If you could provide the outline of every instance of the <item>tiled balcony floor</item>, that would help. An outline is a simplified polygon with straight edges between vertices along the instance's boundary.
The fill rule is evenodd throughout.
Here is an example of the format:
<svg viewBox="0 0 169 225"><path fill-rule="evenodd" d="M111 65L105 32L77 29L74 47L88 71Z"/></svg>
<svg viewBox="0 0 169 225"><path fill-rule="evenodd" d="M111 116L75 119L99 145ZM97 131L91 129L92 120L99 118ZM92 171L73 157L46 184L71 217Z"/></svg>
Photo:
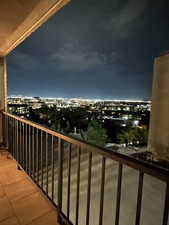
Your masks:
<svg viewBox="0 0 169 225"><path fill-rule="evenodd" d="M26 173L20 170L17 170L16 163L8 153L4 151L0 150L0 225L58 225L57 220L57 214L56 210L50 202L41 191L31 180Z"/></svg>

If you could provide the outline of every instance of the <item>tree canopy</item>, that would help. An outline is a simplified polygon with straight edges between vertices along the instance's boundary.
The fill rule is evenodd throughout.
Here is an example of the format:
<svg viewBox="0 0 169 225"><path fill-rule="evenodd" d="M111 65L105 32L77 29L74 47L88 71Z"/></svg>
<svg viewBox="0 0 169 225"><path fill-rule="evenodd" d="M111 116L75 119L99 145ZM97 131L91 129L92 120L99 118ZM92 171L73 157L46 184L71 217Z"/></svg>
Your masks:
<svg viewBox="0 0 169 225"><path fill-rule="evenodd" d="M118 140L119 138L120 143L125 143L127 145L142 146L146 146L147 144L148 133L146 129L140 128L131 128L131 129L123 131L122 133L118 135Z"/></svg>
<svg viewBox="0 0 169 225"><path fill-rule="evenodd" d="M86 134L86 140L91 143L94 144L99 145L97 146L102 146L104 147L108 139L107 132L106 134L106 129L104 129L100 123L94 120L93 120L89 122L87 130L85 134Z"/></svg>

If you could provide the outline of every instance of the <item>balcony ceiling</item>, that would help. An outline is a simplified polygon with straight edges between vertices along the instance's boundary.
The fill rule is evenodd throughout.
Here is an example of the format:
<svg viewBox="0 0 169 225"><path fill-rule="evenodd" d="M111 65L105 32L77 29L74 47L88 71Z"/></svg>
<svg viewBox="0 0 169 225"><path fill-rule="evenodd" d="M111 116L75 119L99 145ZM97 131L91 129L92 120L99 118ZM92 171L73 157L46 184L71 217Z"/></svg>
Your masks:
<svg viewBox="0 0 169 225"><path fill-rule="evenodd" d="M11 51L27 37L41 25L51 16L57 11L65 5L69 0L27 0L29 1L21 0L1 0L0 5L0 56L5 56Z"/></svg>

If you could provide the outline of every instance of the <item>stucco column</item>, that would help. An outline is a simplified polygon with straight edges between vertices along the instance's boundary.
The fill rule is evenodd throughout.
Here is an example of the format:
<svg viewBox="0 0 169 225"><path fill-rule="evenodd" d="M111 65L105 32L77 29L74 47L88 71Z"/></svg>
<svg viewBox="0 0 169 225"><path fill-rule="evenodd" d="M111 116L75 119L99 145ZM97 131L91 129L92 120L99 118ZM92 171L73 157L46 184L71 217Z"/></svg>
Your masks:
<svg viewBox="0 0 169 225"><path fill-rule="evenodd" d="M149 150L154 151L159 159L169 160L169 54L158 57L158 58L155 59L154 68L153 86L152 95L152 107L150 121L149 143L149 147L148 145Z"/></svg>
<svg viewBox="0 0 169 225"><path fill-rule="evenodd" d="M6 58L4 57L0 57L0 111L1 112L2 111L6 111L7 109L7 73L6 62ZM0 144L2 144L4 142L3 137L3 131L4 131L2 118L2 114L0 112L0 140Z"/></svg>

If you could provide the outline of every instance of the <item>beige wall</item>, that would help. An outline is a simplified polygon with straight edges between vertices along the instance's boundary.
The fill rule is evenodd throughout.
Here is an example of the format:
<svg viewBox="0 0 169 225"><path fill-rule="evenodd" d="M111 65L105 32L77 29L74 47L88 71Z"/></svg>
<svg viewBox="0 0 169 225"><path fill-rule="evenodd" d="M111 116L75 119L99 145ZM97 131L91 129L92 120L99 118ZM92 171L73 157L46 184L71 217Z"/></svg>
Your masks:
<svg viewBox="0 0 169 225"><path fill-rule="evenodd" d="M6 112L7 106L6 102L7 98L7 79L6 81L7 77L6 64L6 59L0 57L0 111L5 110ZM2 116L0 113L0 143L4 142L3 141L3 135L2 120Z"/></svg>
<svg viewBox="0 0 169 225"><path fill-rule="evenodd" d="M158 158L165 159L169 160L169 54L167 55L161 56L155 59L154 68L153 88L152 93L152 108L150 122L149 144L149 150L154 151L157 153Z"/></svg>

